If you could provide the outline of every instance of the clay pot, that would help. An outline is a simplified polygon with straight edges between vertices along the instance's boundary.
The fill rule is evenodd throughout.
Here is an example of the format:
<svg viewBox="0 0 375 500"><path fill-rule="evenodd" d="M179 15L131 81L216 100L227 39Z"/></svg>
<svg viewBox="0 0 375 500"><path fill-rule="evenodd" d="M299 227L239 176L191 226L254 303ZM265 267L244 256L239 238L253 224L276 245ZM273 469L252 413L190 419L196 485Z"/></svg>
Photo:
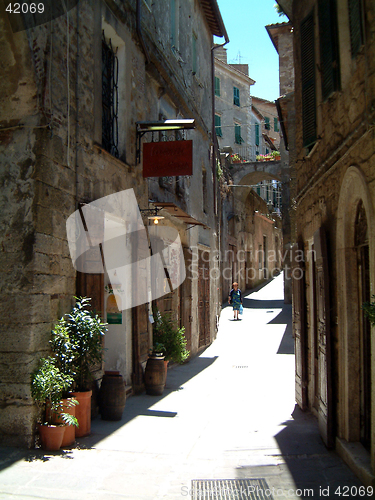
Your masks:
<svg viewBox="0 0 375 500"><path fill-rule="evenodd" d="M75 415L78 421L79 427L75 429L75 437L83 437L89 435L91 432L91 402L92 390L84 392L74 392L70 394L77 400L79 404L75 407L76 415Z"/></svg>
<svg viewBox="0 0 375 500"><path fill-rule="evenodd" d="M39 433L41 441L42 447L44 450L53 451L59 450L62 444L64 434L65 430L65 425L39 425Z"/></svg>
<svg viewBox="0 0 375 500"><path fill-rule="evenodd" d="M62 413L67 413L71 415L76 416L76 406L69 403L72 398L62 399L62 408L61 412L54 413L53 418L53 424L63 424L63 421L60 415ZM61 447L67 447L72 445L75 441L75 432L76 427L71 425L66 425Z"/></svg>

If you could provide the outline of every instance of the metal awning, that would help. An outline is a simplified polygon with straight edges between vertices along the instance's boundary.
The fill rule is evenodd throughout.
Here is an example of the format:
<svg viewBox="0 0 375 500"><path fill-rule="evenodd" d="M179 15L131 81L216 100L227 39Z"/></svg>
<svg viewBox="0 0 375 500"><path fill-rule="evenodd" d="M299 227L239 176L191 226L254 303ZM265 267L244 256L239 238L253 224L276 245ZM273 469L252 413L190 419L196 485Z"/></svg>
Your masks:
<svg viewBox="0 0 375 500"><path fill-rule="evenodd" d="M170 215L187 224L193 226L197 225L202 226L206 229L208 226L194 218L188 214L175 204L171 202L155 202L151 202L157 207L167 211L169 215Z"/></svg>

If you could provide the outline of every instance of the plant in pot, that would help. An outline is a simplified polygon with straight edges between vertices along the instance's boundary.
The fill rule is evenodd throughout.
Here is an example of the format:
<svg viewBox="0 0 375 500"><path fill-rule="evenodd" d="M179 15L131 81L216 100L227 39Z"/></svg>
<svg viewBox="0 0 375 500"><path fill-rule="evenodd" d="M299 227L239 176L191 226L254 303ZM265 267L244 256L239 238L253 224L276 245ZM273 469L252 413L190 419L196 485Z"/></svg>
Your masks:
<svg viewBox="0 0 375 500"><path fill-rule="evenodd" d="M156 308L154 312L155 321L153 331L153 336L154 342L161 343L164 347L164 352L166 361L182 364L188 359L190 352L186 349L187 341L185 335L185 327L178 327L177 323L173 320L169 314L162 314Z"/></svg>
<svg viewBox="0 0 375 500"><path fill-rule="evenodd" d="M372 326L375 326L375 301L371 301L373 302L367 302L363 303L362 308L363 309L365 314ZM372 298L375 299L375 295L372 295Z"/></svg>
<svg viewBox="0 0 375 500"><path fill-rule="evenodd" d="M31 374L31 393L33 398L43 411L42 423L38 426L43 449L48 450L58 450L62 444L66 425L77 426L78 424L76 417L62 410L62 397L63 391L67 390L73 382L73 378L61 372L56 363L56 359L49 356L40 360L39 367ZM54 413L59 413L62 423L57 425L53 423ZM77 402L72 400L70 404L73 405Z"/></svg>
<svg viewBox="0 0 375 500"><path fill-rule="evenodd" d="M76 437L81 437L91 433L91 410L92 380L91 369L94 364L102 361L103 349L103 338L107 328L107 324L101 321L100 317L90 310L90 298L84 297L76 298L76 303L71 312L63 317L55 328L53 337L51 341L52 348L58 360L58 364L64 372L73 377L73 395L79 402L76 413L80 428L76 429Z"/></svg>

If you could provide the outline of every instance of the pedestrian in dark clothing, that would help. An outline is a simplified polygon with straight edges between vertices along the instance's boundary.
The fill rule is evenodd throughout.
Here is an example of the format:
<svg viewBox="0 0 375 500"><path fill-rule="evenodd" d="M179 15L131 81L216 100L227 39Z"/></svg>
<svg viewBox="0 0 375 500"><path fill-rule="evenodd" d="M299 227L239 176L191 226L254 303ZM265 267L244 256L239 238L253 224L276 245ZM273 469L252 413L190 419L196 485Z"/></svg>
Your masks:
<svg viewBox="0 0 375 500"><path fill-rule="evenodd" d="M234 315L234 319L237 320L239 319L238 315L239 315L240 308L243 302L242 298L242 294L240 289L238 289L238 283L234 282L232 286L233 287L229 294L228 300L229 304L232 304Z"/></svg>

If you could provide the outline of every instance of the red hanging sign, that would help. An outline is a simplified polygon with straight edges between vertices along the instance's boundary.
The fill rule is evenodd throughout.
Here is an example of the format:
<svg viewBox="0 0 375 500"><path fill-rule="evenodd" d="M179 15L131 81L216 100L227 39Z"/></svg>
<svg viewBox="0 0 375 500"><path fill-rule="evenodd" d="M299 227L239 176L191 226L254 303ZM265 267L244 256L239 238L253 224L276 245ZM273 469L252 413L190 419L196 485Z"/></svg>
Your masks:
<svg viewBox="0 0 375 500"><path fill-rule="evenodd" d="M181 176L192 175L193 167L193 140L184 140L180 141L168 141L143 143L143 178L152 177Z"/></svg>

